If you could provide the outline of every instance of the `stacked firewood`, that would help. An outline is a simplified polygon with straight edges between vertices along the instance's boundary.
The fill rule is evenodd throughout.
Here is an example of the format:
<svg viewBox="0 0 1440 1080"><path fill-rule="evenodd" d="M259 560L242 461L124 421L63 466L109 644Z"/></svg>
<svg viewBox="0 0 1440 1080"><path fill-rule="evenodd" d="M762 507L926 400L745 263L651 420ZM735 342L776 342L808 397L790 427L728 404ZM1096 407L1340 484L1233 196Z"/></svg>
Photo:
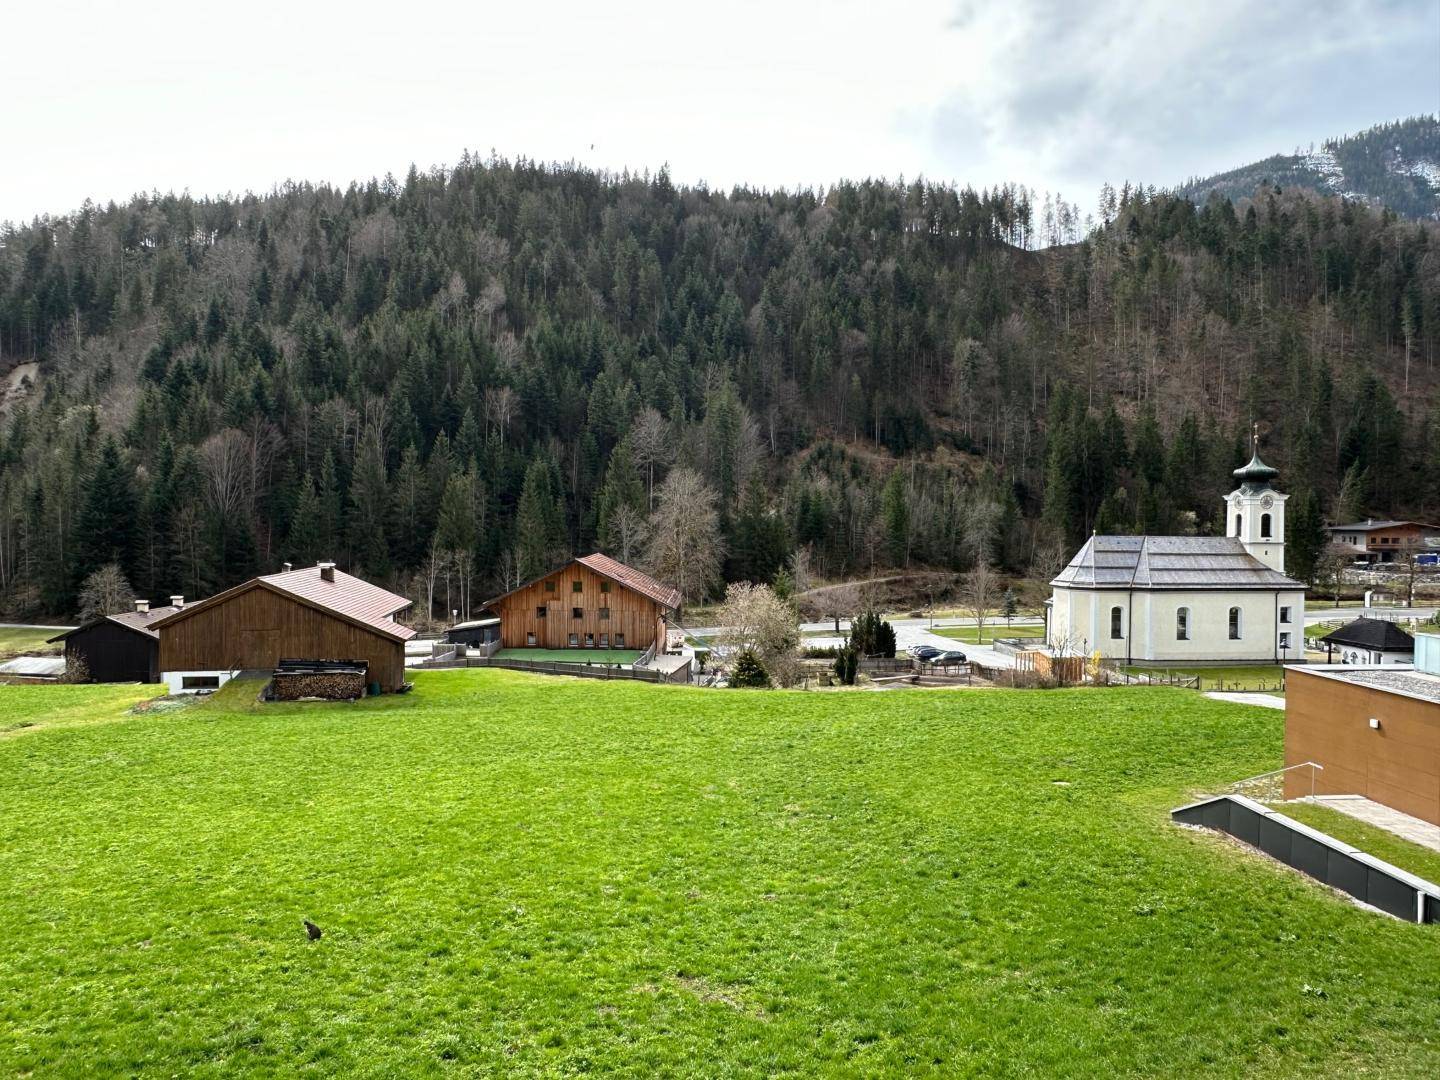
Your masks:
<svg viewBox="0 0 1440 1080"><path fill-rule="evenodd" d="M273 681L275 698L279 700L291 701L305 699L344 700L362 697L366 689L364 672L346 671L320 671L316 672L276 672Z"/></svg>

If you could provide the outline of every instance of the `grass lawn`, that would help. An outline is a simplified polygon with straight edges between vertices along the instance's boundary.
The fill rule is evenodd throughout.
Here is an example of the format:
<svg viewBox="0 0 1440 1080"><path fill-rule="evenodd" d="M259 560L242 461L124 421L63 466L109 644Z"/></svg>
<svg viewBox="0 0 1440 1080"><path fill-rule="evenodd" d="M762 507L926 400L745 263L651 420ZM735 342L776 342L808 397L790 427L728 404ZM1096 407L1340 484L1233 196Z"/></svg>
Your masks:
<svg viewBox="0 0 1440 1080"><path fill-rule="evenodd" d="M535 648L500 649L494 656L505 659L585 664L631 665L642 655L642 650L606 649L563 649L555 650Z"/></svg>
<svg viewBox="0 0 1440 1080"><path fill-rule="evenodd" d="M47 644L47 639L64 631L56 629L8 628L0 626L0 659L7 659L22 655L58 655L63 652L63 643Z"/></svg>
<svg viewBox="0 0 1440 1080"><path fill-rule="evenodd" d="M998 624L987 624L984 630L984 644L992 643L996 637L1007 638L1044 638L1044 625L1013 625L1007 629L1002 621ZM972 626L956 626L952 627L934 627L932 633L959 641L974 644L981 643L977 636L977 628Z"/></svg>
<svg viewBox="0 0 1440 1080"><path fill-rule="evenodd" d="M1172 806L1280 764L1282 716L1165 689L822 695L609 684L478 669L414 673L415 692L353 703L256 705L256 682L234 681L213 698L170 713L126 714L143 687L0 687L0 708L44 725L0 739L0 1075L551 1075L611 1072L633 1076L1433 1076L1440 1072L1440 931L1364 912L1303 877L1214 835L1169 825ZM307 942L300 919L319 922L324 939Z"/></svg>

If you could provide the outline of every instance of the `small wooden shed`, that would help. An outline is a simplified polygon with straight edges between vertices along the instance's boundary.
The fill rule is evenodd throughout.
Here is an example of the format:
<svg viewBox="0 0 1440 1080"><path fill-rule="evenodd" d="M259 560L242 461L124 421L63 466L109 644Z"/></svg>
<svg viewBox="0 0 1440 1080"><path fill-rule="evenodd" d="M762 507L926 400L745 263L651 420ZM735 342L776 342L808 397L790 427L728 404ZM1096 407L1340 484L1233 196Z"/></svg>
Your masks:
<svg viewBox="0 0 1440 1080"><path fill-rule="evenodd" d="M342 657L366 663L368 681L378 683L383 691L398 691L404 684L404 645L416 632L396 621L396 615L410 606L411 600L336 569L333 563L323 562L314 566L259 577L164 617L153 625L159 634L159 669L172 690L202 689L220 682L237 670L274 670L282 659L315 659Z"/></svg>
<svg viewBox="0 0 1440 1080"><path fill-rule="evenodd" d="M170 605L151 608L147 600L136 601L135 610L92 619L80 626L49 639L51 643L64 642L66 664L83 663L91 680L97 682L138 682L153 683L159 681L159 637L153 625L158 621L181 610L185 604L182 596L172 596Z"/></svg>

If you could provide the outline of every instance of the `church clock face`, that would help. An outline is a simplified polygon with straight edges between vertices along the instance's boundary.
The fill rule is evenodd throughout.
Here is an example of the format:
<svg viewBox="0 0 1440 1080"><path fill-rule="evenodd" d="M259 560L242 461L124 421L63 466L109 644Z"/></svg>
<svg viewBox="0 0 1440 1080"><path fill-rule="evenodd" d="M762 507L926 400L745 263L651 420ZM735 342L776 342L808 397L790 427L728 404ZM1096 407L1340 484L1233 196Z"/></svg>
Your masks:
<svg viewBox="0 0 1440 1080"><path fill-rule="evenodd" d="M1273 498L1269 495L1265 495L1260 501L1260 505L1262 509L1268 510L1272 508L1274 504Z"/></svg>

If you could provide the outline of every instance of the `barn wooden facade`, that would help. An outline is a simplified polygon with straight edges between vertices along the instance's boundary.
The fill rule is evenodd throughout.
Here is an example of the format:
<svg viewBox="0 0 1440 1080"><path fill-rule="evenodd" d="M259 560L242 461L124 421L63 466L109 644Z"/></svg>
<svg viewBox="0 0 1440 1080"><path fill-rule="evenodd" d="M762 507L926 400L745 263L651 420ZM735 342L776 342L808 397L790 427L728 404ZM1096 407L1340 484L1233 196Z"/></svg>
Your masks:
<svg viewBox="0 0 1440 1080"><path fill-rule="evenodd" d="M658 641L663 649L667 624L677 615L681 599L677 591L636 570L598 552L575 560L498 598L486 602L485 606L499 615L501 648L523 648L564 649L571 648L647 650Z"/></svg>
<svg viewBox="0 0 1440 1080"><path fill-rule="evenodd" d="M393 619L410 601L322 563L317 566L259 577L172 614L155 624L159 634L159 666L162 673L215 672L252 669L273 670L281 659L336 659L366 662L369 682L378 682L383 691L394 691L404 685L404 644L415 632Z"/></svg>

